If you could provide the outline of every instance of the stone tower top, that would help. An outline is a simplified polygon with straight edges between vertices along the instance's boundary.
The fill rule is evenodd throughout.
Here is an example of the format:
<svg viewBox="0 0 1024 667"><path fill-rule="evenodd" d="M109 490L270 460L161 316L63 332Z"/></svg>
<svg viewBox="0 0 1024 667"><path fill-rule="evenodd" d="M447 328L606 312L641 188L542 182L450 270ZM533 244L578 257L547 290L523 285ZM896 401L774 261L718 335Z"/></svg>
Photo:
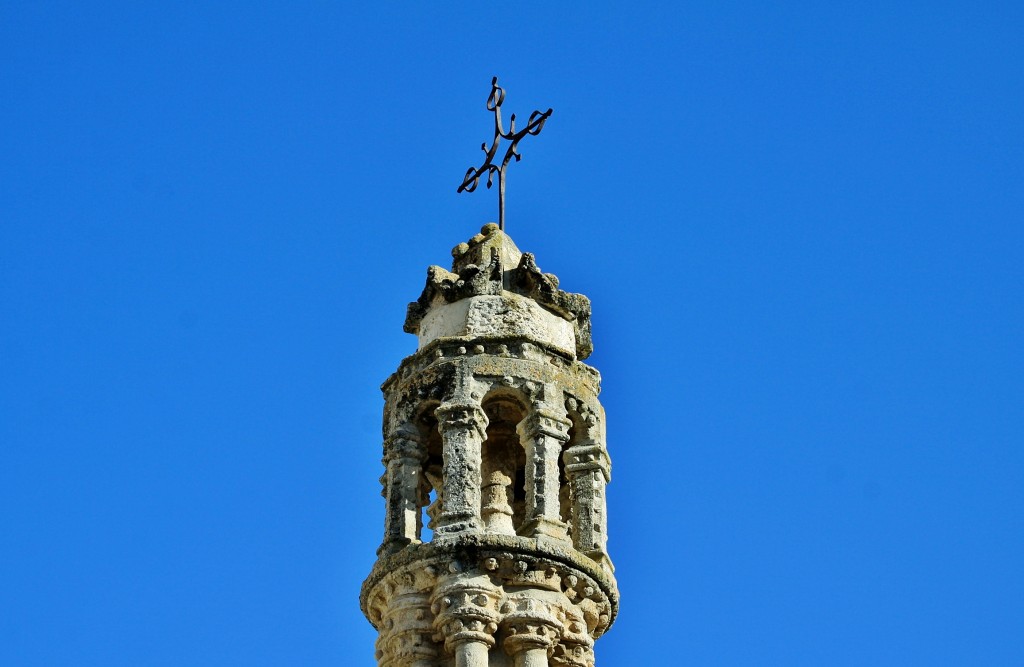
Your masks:
<svg viewBox="0 0 1024 667"><path fill-rule="evenodd" d="M561 291L556 276L541 272L531 254L522 252L498 226L490 223L469 241L455 247L452 270L430 266L423 294L409 306L404 330L419 336L418 348L381 387L384 393L382 494L385 499L384 534L377 561L361 589L361 608L378 631L377 667L595 667L594 642L612 626L618 609L618 591L607 549L608 528L605 489L611 478L599 373L582 361L591 353L590 302L586 297Z"/></svg>
<svg viewBox="0 0 1024 667"><path fill-rule="evenodd" d="M461 243L452 250L454 259L451 272L439 266L429 266L426 286L418 300L409 304L404 330L418 335L420 349L441 338L494 338L523 337L548 346L572 359L585 360L592 351L590 315L590 301L585 296L561 291L556 275L541 272L532 253L522 253L511 239L493 223L489 223L467 243Z"/></svg>

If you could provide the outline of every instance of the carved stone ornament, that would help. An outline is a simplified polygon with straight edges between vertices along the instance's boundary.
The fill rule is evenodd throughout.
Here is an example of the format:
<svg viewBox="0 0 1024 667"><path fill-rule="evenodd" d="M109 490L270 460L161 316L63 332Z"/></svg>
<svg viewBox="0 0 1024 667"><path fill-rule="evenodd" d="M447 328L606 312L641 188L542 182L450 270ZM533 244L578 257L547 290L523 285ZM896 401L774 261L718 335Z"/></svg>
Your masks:
<svg viewBox="0 0 1024 667"><path fill-rule="evenodd" d="M454 303L471 297L488 296L517 295L525 297L547 311L571 324L575 334L575 356L582 361L592 353L591 326L591 306L587 296L560 291L558 278L553 274L541 272L532 253L521 253L511 239L494 224L490 223L482 228L481 233L453 249L454 260L451 272L439 266L428 267L426 286L418 300L409 304L404 329L408 333L419 334L421 324L433 306L443 303Z"/></svg>

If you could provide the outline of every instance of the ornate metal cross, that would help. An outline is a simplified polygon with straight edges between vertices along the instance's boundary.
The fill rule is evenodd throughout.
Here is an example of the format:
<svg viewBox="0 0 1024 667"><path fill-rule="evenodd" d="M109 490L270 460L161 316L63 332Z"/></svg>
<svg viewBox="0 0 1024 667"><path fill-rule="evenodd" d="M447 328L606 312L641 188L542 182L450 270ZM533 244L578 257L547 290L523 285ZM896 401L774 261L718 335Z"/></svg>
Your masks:
<svg viewBox="0 0 1024 667"><path fill-rule="evenodd" d="M477 186L481 175L487 171L487 187L491 188L494 174L498 174L499 206L499 229L504 229L505 171L512 158L519 162L521 156L517 151L517 144L527 135L538 135L547 119L552 113L551 107L545 112L533 111L525 128L517 132L515 126L516 115L512 114L510 118L510 126L507 133L503 128L501 114L501 105L504 101L505 91L497 85L497 77L493 77L491 92L486 104L487 110L494 112L495 133L489 149L485 141L480 147L485 153L486 157L481 167L470 167L457 191L460 193L464 191L473 192ZM493 161L496 155L502 138L512 141L500 165L496 165Z"/></svg>

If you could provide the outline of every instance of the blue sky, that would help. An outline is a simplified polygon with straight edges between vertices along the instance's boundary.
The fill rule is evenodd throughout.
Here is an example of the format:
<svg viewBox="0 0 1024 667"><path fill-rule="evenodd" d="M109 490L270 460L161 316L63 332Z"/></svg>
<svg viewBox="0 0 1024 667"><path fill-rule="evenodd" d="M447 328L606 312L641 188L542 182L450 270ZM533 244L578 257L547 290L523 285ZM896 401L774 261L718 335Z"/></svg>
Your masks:
<svg viewBox="0 0 1024 667"><path fill-rule="evenodd" d="M338 3L3 3L0 16L0 665L373 665L373 631L357 609L357 591L382 536L379 385L416 346L401 330L406 303L420 294L428 264L448 264L450 249L497 216L493 191L454 192L492 129L484 104L494 74L507 89L506 111L555 108L541 136L528 138L508 177L507 231L568 289L590 295L614 468L610 494L610 544L622 592L622 615L598 647L599 665L1024 665L1024 353L1024 231L1024 10L1019 3L812 3L381 5Z"/></svg>

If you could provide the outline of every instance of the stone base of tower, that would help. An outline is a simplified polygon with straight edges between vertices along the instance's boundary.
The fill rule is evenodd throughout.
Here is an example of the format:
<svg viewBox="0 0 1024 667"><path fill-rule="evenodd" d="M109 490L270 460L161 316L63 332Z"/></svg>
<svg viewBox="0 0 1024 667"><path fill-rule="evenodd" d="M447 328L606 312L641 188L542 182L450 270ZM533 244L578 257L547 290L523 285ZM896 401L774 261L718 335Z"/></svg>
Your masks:
<svg viewBox="0 0 1024 667"><path fill-rule="evenodd" d="M429 544L412 545L378 561L363 586L360 601L364 613L379 632L376 655L379 667L590 667L594 666L593 642L610 627L618 610L618 592L608 573L590 559L554 540L486 534L462 534L449 538L437 538Z"/></svg>

